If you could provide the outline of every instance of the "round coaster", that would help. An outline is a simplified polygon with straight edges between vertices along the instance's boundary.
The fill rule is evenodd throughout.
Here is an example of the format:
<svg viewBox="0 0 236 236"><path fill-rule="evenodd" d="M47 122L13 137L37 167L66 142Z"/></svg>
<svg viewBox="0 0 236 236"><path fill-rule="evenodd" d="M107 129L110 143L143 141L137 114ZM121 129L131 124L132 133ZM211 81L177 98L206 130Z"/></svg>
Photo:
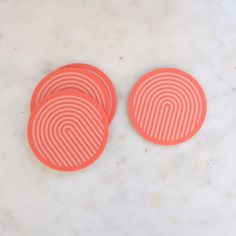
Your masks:
<svg viewBox="0 0 236 236"><path fill-rule="evenodd" d="M34 91L31 100L31 111L33 111L38 104L42 101L48 96L56 93L62 91L66 91L70 90L84 93L97 101L103 108L108 118L110 110L110 104L109 95L106 89L101 81L93 74L88 71L76 68L65 68L63 69L57 70L49 74L41 80Z"/></svg>
<svg viewBox="0 0 236 236"><path fill-rule="evenodd" d="M65 91L53 95L44 99L33 111L31 114L28 125L28 139L32 150L38 159L47 166L54 169L62 171L72 171L81 169L93 163L100 155L104 149L108 138L108 124L106 116L102 108L93 99L82 93L70 91Z"/></svg>
<svg viewBox="0 0 236 236"><path fill-rule="evenodd" d="M201 127L205 118L207 106L204 92L196 80L190 75L180 70L168 68L164 68L162 69L157 69L143 76L134 86L129 97L128 112L134 128L146 139L154 143L165 145L174 145L185 141L192 137Z"/></svg>
<svg viewBox="0 0 236 236"><path fill-rule="evenodd" d="M92 73L98 77L103 83L109 95L110 103L110 108L108 120L110 124L112 120L113 119L116 112L117 106L117 97L115 89L111 81L107 75L99 69L93 66L87 64L79 63L76 63L72 64L66 65L60 68L60 69L67 68L76 68L83 69Z"/></svg>

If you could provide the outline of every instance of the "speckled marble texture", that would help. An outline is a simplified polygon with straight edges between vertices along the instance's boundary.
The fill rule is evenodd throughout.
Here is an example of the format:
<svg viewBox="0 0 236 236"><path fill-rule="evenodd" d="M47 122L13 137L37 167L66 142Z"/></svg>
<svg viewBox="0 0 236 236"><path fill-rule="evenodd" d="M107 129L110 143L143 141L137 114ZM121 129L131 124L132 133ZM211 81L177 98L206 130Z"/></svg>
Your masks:
<svg viewBox="0 0 236 236"><path fill-rule="evenodd" d="M236 0L132 0L86 0L21 0L0 0L0 172L0 236L7 236L139 236L236 236ZM73 173L60 173L43 166L33 155L27 144L26 133L30 96L35 86L44 75L60 66L73 62L83 62L98 66L110 76L117 90L119 98L117 114L111 126L109 143L101 158L89 168ZM127 115L127 98L132 87L141 75L158 67L175 67L186 71L196 77L206 92L208 104L207 118L200 132L186 143L171 147L163 147L147 142L138 135L131 125Z"/></svg>

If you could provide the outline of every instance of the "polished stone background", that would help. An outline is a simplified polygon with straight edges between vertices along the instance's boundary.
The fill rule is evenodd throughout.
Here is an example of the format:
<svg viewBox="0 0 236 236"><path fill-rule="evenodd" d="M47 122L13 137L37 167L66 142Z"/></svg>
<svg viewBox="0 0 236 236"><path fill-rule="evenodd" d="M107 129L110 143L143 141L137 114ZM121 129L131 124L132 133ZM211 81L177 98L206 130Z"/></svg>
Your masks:
<svg viewBox="0 0 236 236"><path fill-rule="evenodd" d="M80 0L0 0L0 200L0 236L124 236L128 235L141 236L236 236L236 0L96 0L92 1ZM118 111L110 129L110 137L108 145L101 158L89 168L73 173L60 173L43 166L33 155L27 144L26 133L30 98L34 88L43 76L61 66L73 62L83 62L97 66L108 74L116 87L119 96ZM158 67L175 67L190 73L199 81L206 93L208 104L207 118L200 132L189 141L176 146L164 147L147 142L136 133L127 117L127 98L132 87L140 76Z"/></svg>

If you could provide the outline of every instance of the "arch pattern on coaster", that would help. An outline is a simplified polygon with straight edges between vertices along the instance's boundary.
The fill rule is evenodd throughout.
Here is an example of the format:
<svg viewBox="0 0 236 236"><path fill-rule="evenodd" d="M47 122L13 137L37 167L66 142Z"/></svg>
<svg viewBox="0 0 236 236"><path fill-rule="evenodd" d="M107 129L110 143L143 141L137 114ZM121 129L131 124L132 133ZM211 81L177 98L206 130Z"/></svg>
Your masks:
<svg viewBox="0 0 236 236"><path fill-rule="evenodd" d="M68 69L64 69L58 70L49 74L42 80L40 82L36 88L32 96L31 103L31 111L42 101L47 97L58 92L65 91L76 91L81 92L95 99L103 108L107 116L109 115L110 105L109 96L104 86L100 80L95 76L91 73L80 69L72 68Z"/></svg>
<svg viewBox="0 0 236 236"><path fill-rule="evenodd" d="M153 142L165 145L168 145L180 143L186 140L196 133L201 126L205 118L206 112L206 99L203 91L201 87L193 77L182 71L175 69L157 69L141 78L134 87L129 98L129 115L135 127L144 137Z"/></svg>
<svg viewBox="0 0 236 236"><path fill-rule="evenodd" d="M110 108L108 120L109 120L110 123L114 117L115 114L117 109L117 96L116 91L109 77L102 71L96 67L88 64L80 63L75 63L73 64L69 64L64 66L58 69L71 68L77 68L82 69L91 73L98 77L105 87L109 96L110 104Z"/></svg>
<svg viewBox="0 0 236 236"><path fill-rule="evenodd" d="M108 136L108 123L104 112L95 102L84 94L71 92L62 92L51 97L42 102L31 115L28 127L28 136L30 145L37 158L51 168L63 171L69 171L81 169L87 166L96 160L100 155L106 144Z"/></svg>

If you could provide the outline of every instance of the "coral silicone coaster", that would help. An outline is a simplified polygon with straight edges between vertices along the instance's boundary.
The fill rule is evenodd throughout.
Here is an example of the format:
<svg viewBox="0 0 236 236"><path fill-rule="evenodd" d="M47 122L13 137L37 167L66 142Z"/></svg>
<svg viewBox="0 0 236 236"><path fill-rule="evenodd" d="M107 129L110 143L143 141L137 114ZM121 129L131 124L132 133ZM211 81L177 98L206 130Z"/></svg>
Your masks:
<svg viewBox="0 0 236 236"><path fill-rule="evenodd" d="M71 91L66 91L55 94L47 98L37 106L31 114L28 125L28 139L32 150L38 159L46 165L54 169L62 171L72 171L81 169L93 163L101 154L107 142L108 136L108 124L106 116L102 108L92 99L85 94Z"/></svg>
<svg viewBox="0 0 236 236"><path fill-rule="evenodd" d="M201 87L195 79L190 75L177 69L165 68L163 69L157 69L143 76L135 85L131 92L129 99L128 112L131 120L136 130L146 139L152 142L163 145L174 145L185 141L193 136L201 127L206 115L206 100L205 95Z"/></svg>
<svg viewBox="0 0 236 236"><path fill-rule="evenodd" d="M92 73L98 77L103 83L109 95L110 103L110 110L108 119L109 123L111 122L114 117L117 107L117 97L115 89L111 81L107 75L99 69L93 66L86 64L78 63L74 63L76 64L70 64L62 67L59 69L68 68L78 68L83 69Z"/></svg>
<svg viewBox="0 0 236 236"><path fill-rule="evenodd" d="M62 91L66 91L71 90L75 91L82 92L95 99L103 108L108 118L110 109L110 104L109 95L106 89L101 81L93 74L91 72L76 68L64 68L66 69L57 70L49 74L44 78L40 82L37 86L32 96L31 101L31 111L33 111L38 104L42 101L48 96L56 93Z"/></svg>

